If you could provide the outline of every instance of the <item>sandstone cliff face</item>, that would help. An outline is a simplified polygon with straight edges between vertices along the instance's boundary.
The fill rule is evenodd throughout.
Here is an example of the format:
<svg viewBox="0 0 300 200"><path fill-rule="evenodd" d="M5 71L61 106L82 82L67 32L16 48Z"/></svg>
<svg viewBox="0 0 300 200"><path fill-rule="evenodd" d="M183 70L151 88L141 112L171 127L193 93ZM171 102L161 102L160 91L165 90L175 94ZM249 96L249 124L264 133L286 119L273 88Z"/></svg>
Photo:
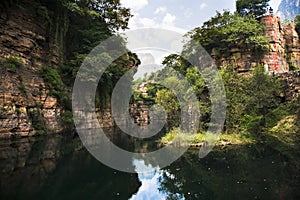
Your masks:
<svg viewBox="0 0 300 200"><path fill-rule="evenodd" d="M33 1L22 0L19 5L10 8L5 12L0 13L0 23L1 27L0 32L0 59L3 60L3 58L7 57L12 55L17 56L22 59L23 63L30 68L36 69L42 65L47 64L53 66L58 65L59 61L59 57L54 38L51 38L49 31L49 23L45 17L38 13L32 5Z"/></svg>
<svg viewBox="0 0 300 200"><path fill-rule="evenodd" d="M58 54L54 47L55 43L53 39L49 35L49 23L41 18L32 10L31 1L23 0L20 5L12 8L7 11L0 14L0 81L0 137L21 136L33 135L39 132L38 126L46 125L49 131L56 132L61 130L60 119L61 108L59 107L55 98L48 95L49 93L42 78L37 75L37 71L42 65L57 66L60 61ZM13 72L4 68L3 63L7 58L12 56L16 57L21 60L21 65Z"/></svg>
<svg viewBox="0 0 300 200"><path fill-rule="evenodd" d="M248 72L254 67L260 65L264 65L266 69L271 73L284 73L289 71L291 66L296 68L300 68L300 42L299 37L295 29L295 25L293 24L283 25L279 17L277 17L271 14L261 18L261 22L265 27L264 31L264 35L269 39L270 43L270 49L268 53L262 56L262 58L255 58L252 52L243 51L239 49L232 49L232 55L230 59L224 59L222 62L222 66L227 66L228 64L235 63L239 72Z"/></svg>
<svg viewBox="0 0 300 200"><path fill-rule="evenodd" d="M284 27L284 35L286 42L286 57L290 65L294 66L295 67L300 68L300 42L298 34L295 29L295 24L289 24Z"/></svg>
<svg viewBox="0 0 300 200"><path fill-rule="evenodd" d="M277 75L283 80L285 86L284 90L285 94L284 93L285 99L286 101L290 101L299 97L300 93L300 71L293 71L289 72L280 74Z"/></svg>
<svg viewBox="0 0 300 200"><path fill-rule="evenodd" d="M288 65L287 60L285 57L286 46L287 44L285 38L285 33L282 25L279 18L276 17L272 15L264 16L261 20L262 24L265 26L264 35L268 37L270 41L270 49L269 53L264 56L261 62L263 64L268 68L268 71L273 72L281 73L285 72L289 70L289 66Z"/></svg>
<svg viewBox="0 0 300 200"><path fill-rule="evenodd" d="M60 121L60 114L61 110L57 104L57 100L53 97L49 96L42 79L34 74L19 68L21 75L7 73L7 72L1 69L0 82L0 137L8 137L16 135L23 136L33 135L42 131L36 126L46 126L50 132L57 132L61 130ZM20 88L24 86L24 90Z"/></svg>

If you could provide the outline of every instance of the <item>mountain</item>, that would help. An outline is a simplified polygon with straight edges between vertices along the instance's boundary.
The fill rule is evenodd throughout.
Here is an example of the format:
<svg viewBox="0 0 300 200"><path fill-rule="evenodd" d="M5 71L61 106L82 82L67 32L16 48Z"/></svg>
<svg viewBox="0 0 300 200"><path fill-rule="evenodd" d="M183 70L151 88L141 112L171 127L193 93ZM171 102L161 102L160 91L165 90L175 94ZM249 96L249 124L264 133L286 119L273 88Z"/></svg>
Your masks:
<svg viewBox="0 0 300 200"><path fill-rule="evenodd" d="M295 18L294 17L298 14L300 14L300 0L282 0L278 8L277 15L282 19L286 19L290 20Z"/></svg>

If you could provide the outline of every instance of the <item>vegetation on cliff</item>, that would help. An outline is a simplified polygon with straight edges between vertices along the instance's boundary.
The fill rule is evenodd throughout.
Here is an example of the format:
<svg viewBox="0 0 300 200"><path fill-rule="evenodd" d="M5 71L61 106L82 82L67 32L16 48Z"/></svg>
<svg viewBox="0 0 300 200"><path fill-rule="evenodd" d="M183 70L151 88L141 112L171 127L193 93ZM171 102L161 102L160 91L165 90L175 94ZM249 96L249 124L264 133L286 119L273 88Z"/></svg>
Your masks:
<svg viewBox="0 0 300 200"><path fill-rule="evenodd" d="M263 25L258 22L254 17L250 16L241 16L240 14L236 13L233 14L228 11L224 11L223 13L217 12L216 16L213 17L202 25L201 27L198 27L189 32L187 36L189 37L192 42L186 46L186 51L191 52L194 47L190 45L195 42L202 45L205 49L209 53L218 61L223 58L230 58L233 49L237 49L242 52L251 52L257 59L269 50L269 42L268 38L263 35Z"/></svg>
<svg viewBox="0 0 300 200"><path fill-rule="evenodd" d="M46 97L55 97L57 104L61 111L56 111L59 113L63 128L72 128L71 100L70 100L72 87L78 70L85 57L100 43L112 35L116 35L120 29L127 29L128 21L132 15L128 8L122 7L119 0L81 0L77 1L69 0L40 0L36 1L26 0L12 1L8 0L0 1L1 16L4 22L16 14L14 12L24 12L18 16L17 23L22 23L22 17L29 18L33 25L43 30L33 30L32 33L39 36L38 41L34 38L26 38L34 43L34 47L44 49L40 52L34 52L30 53L27 49L22 49L22 60L14 50L7 50L6 54L11 54L13 55L3 60L1 59L3 68L9 73L11 77L18 76L20 81L19 89L24 96L30 97L33 89L28 88L27 77L38 75L42 79L44 83L39 83L39 96L42 96L43 92L47 92ZM131 52L114 61L108 56L107 61L112 61L111 65L102 76L98 89L96 102L97 106L103 109L107 107L111 91L118 79L127 71L137 66L139 61L136 55ZM37 118L31 116L38 116L43 118L43 102L35 102L39 115L27 113L30 119ZM47 123L41 122L44 120L35 120L33 128L39 127L37 131L43 129L47 130ZM20 67L24 58L27 62L22 69ZM125 46L125 41L120 37L121 43ZM34 60L41 61L37 66ZM22 106L28 107L28 105L17 105ZM112 51L112 49L107 49L107 51Z"/></svg>
<svg viewBox="0 0 300 200"><path fill-rule="evenodd" d="M250 15L256 18L258 18L264 15L267 11L268 4L270 0L237 0L236 3L236 8L237 12L243 16Z"/></svg>
<svg viewBox="0 0 300 200"><path fill-rule="evenodd" d="M207 128L210 124L211 106L212 98L209 93L207 84L204 80L198 68L189 63L185 58L198 58L202 55L196 55L200 51L195 44L201 44L213 57L217 61L224 59L230 59L234 48L244 51L252 52L254 56L251 59L257 60L266 53L269 52L269 39L263 35L264 26L256 18L262 15L266 12L266 1L260 1L261 10L257 10L246 6L238 12L233 14L227 11L220 13L210 19L201 26L191 31L186 35L188 40L181 55L174 54L167 56L163 62L166 68L158 72L148 75L145 79L147 87L148 98L154 99L151 103L159 103L163 105L168 114L169 121L168 125L174 125L162 139L161 142L166 143L171 142L177 133L179 133L178 127L180 118L172 115L180 115L180 104L173 93L163 88L156 87L156 81L168 74L168 79L173 81L180 88L180 83L170 69L173 68L182 74L192 86L198 98L201 115L199 133L187 139L192 143L196 144L204 141ZM286 156L290 158L297 156L292 151L299 149L299 97L290 101L285 101L284 96L284 85L282 79L267 73L262 65L251 68L247 75L238 73L236 63L231 63L220 70L226 92L227 107L225 124L220 144L226 143L231 144L237 144L262 143L282 153L286 152ZM259 12L255 14L251 14L251 10ZM242 3L250 1L239 1L236 3Z"/></svg>

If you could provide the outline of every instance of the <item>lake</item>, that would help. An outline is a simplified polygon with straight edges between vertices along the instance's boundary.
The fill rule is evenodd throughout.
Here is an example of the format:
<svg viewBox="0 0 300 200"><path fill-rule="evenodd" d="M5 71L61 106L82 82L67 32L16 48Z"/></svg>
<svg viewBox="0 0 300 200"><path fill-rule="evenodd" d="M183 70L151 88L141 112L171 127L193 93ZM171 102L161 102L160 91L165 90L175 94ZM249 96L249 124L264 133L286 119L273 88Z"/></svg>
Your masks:
<svg viewBox="0 0 300 200"><path fill-rule="evenodd" d="M79 138L71 135L53 135L0 141L0 199L96 199L179 199L290 199L300 199L300 183L299 172L284 156L269 148L262 145L230 146L223 148L218 147L206 157L202 159L198 159L198 149L190 148L182 157L169 166L161 169L142 160L138 160L134 158L130 161L135 169L142 168L153 169L152 173L130 173L120 172L105 166L88 153L82 145ZM149 141L144 142L144 146L142 141L133 141L118 131L110 131L115 144L120 144L122 148L134 151L146 146L152 148L156 144L148 145Z"/></svg>

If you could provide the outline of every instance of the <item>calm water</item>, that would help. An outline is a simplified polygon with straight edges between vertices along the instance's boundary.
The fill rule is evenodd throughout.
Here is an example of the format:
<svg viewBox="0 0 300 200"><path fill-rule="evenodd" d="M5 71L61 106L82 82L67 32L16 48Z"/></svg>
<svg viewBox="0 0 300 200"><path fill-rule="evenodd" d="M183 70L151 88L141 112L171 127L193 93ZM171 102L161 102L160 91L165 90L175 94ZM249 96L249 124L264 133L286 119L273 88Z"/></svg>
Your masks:
<svg viewBox="0 0 300 200"><path fill-rule="evenodd" d="M116 171L101 164L84 149L78 139L71 136L45 136L39 137L0 141L0 199L125 199L228 199L300 199L300 182L298 172L287 159L270 149L259 146L246 146L232 147L216 150L204 159L198 160L196 149L191 149L169 167L163 169L146 163L142 160L132 160L132 165L136 168L152 168L156 172L140 174L131 174ZM141 142L137 143L129 140L117 133L114 137L116 144L127 144L123 148L134 150L143 146Z"/></svg>

